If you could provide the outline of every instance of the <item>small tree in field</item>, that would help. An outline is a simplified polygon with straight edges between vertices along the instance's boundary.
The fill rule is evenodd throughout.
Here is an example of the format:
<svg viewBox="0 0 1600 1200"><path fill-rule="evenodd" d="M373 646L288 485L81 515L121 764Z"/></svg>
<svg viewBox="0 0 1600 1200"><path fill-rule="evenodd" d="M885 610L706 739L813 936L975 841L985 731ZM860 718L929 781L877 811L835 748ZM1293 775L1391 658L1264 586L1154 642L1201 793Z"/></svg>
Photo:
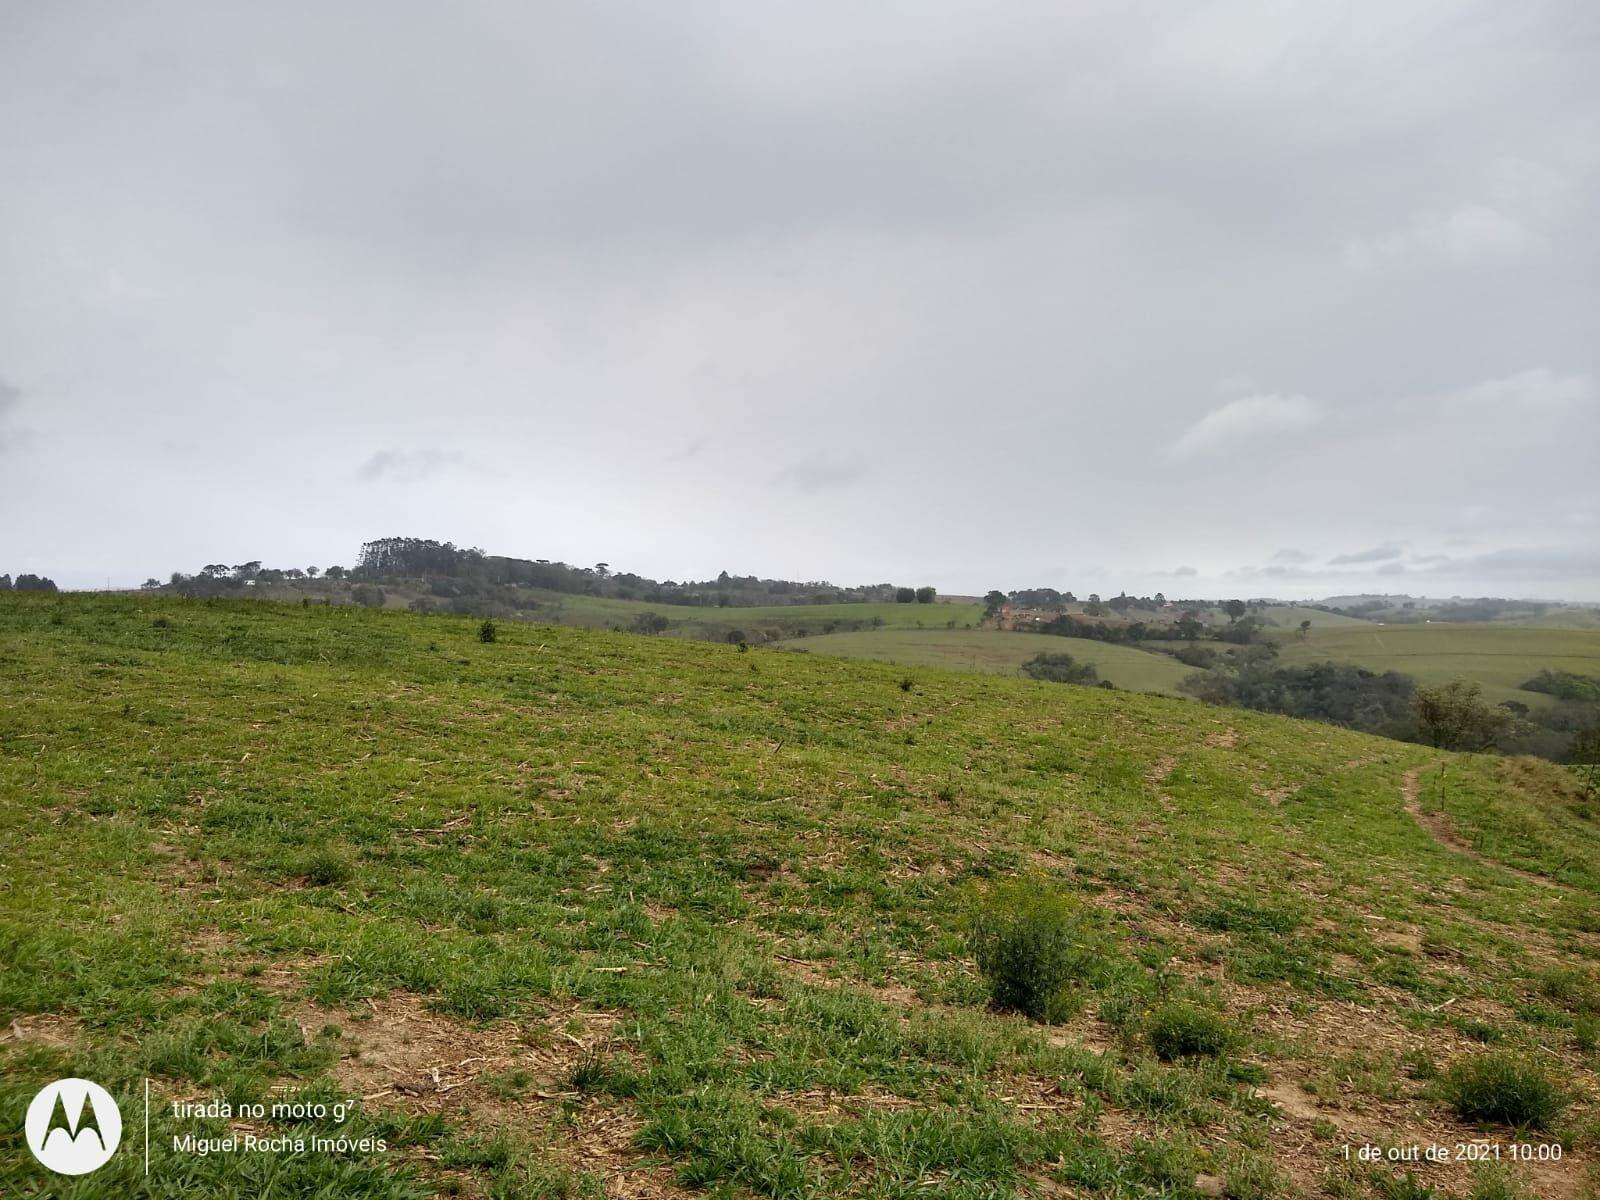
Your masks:
<svg viewBox="0 0 1600 1200"><path fill-rule="evenodd" d="M1586 801L1593 802L1600 793L1600 721L1575 734L1568 752L1567 761L1574 766Z"/></svg>
<svg viewBox="0 0 1600 1200"><path fill-rule="evenodd" d="M1298 635L1301 640L1307 638L1313 625L1309 619L1305 619L1300 622L1298 629Z"/></svg>
<svg viewBox="0 0 1600 1200"><path fill-rule="evenodd" d="M921 604L929 604L934 603L937 595L936 589L931 586L924 586L916 589L915 594L915 602Z"/></svg>
<svg viewBox="0 0 1600 1200"><path fill-rule="evenodd" d="M896 589L895 596L896 603L907 604L914 603L916 599L916 593L915 589L908 587L901 587Z"/></svg>
<svg viewBox="0 0 1600 1200"><path fill-rule="evenodd" d="M669 625L668 619L652 611L637 614L633 622L633 628L635 632L651 635L657 635L665 631Z"/></svg>
<svg viewBox="0 0 1600 1200"><path fill-rule="evenodd" d="M483 643L494 643L497 639L497 628L492 619L486 618L478 628L478 640Z"/></svg>
<svg viewBox="0 0 1600 1200"><path fill-rule="evenodd" d="M1473 752L1486 750L1494 746L1509 724L1511 714L1482 701L1480 684L1457 680L1445 684L1418 688L1413 698L1413 717L1420 737L1436 748Z"/></svg>
<svg viewBox="0 0 1600 1200"><path fill-rule="evenodd" d="M1234 599L1226 602L1224 609L1231 622L1235 622L1246 614L1249 606L1241 600Z"/></svg>

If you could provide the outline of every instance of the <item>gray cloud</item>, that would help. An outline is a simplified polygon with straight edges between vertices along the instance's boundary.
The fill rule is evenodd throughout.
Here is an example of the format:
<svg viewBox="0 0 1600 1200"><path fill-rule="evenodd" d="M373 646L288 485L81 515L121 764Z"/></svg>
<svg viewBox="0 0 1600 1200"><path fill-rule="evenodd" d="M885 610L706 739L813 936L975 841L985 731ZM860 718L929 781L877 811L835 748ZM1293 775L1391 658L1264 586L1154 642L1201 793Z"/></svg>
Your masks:
<svg viewBox="0 0 1600 1200"><path fill-rule="evenodd" d="M414 530L507 552L612 564L665 578L737 570L842 580L921 579L953 592L1038 583L1102 594L1171 586L1164 562L1298 567L1273 587L1309 593L1328 584L1274 548L1324 554L1391 541L1420 556L1333 566L1352 591L1385 563L1449 551L1452 589L1550 589L1495 555L1505 546L1577 553L1595 542L1596 349L1578 314L1595 311L1600 247L1600 162L1585 115L1600 105L1600 10L1582 0L1365 6L1349 11L1247 0L1081 2L937 0L914 21L883 7L574 4L394 9L380 2L106 6L63 0L5 19L0 61L1 159L0 334L8 377L28 382L26 444L7 432L6 546L66 581L138 580L216 558L343 561L375 533ZM1573 567L1561 588L1600 597L1600 572ZM242 476L276 481L273 506L230 484ZM198 487L212 499L177 526L165 517ZM1199 590L1226 576L1211 565L1181 577Z"/></svg>
<svg viewBox="0 0 1600 1200"><path fill-rule="evenodd" d="M1346 565L1379 563L1400 558L1404 552L1403 548L1392 544L1385 544L1357 552L1338 555L1327 560L1333 565Z"/></svg>
<svg viewBox="0 0 1600 1200"><path fill-rule="evenodd" d="M1477 581L1521 582L1528 581L1556 585L1600 577L1600 549L1593 546L1581 547L1548 546L1498 549L1481 554L1456 558L1445 558L1430 565L1426 573L1431 576L1469 579Z"/></svg>
<svg viewBox="0 0 1600 1200"><path fill-rule="evenodd" d="M1315 556L1302 550L1291 548L1284 548L1275 552L1272 556L1272 561L1298 565L1313 561Z"/></svg>
<svg viewBox="0 0 1600 1200"><path fill-rule="evenodd" d="M784 468L777 477L779 482L803 493L815 493L848 487L859 482L865 476L865 470L860 464L817 454Z"/></svg>
<svg viewBox="0 0 1600 1200"><path fill-rule="evenodd" d="M0 454L12 448L19 442L23 435L22 431L10 425L10 416L20 404L22 394L20 388L7 382L4 378L0 378Z"/></svg>
<svg viewBox="0 0 1600 1200"><path fill-rule="evenodd" d="M668 463L679 463L686 462L700 455L707 445L707 439L697 438L665 456L664 461Z"/></svg>
<svg viewBox="0 0 1600 1200"><path fill-rule="evenodd" d="M461 462L463 457L459 452L431 448L411 451L382 450L375 453L361 465L357 473L361 480L367 482L383 481L404 484L420 483L445 469Z"/></svg>

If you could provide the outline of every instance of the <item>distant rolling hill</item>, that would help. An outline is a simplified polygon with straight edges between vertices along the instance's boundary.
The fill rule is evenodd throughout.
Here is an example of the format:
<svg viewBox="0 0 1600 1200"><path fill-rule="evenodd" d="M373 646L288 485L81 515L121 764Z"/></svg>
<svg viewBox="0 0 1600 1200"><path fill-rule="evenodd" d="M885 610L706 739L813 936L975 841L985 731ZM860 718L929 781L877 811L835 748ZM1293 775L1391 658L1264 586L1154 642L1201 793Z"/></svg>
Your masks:
<svg viewBox="0 0 1600 1200"><path fill-rule="evenodd" d="M988 629L933 630L884 629L794 639L782 643L786 648L848 658L875 659L907 665L1018 675L1024 662L1040 653L1064 653L1094 665L1102 678L1125 690L1176 694L1178 682L1196 670L1164 654L1092 640Z"/></svg>

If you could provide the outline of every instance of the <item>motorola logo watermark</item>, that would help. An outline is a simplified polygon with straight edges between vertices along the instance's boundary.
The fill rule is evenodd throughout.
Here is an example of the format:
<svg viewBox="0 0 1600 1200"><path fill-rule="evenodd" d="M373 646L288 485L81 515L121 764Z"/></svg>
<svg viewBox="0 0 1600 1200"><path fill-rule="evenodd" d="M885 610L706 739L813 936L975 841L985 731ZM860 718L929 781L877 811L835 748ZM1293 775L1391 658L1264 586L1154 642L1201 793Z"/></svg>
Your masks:
<svg viewBox="0 0 1600 1200"><path fill-rule="evenodd" d="M76 1078L66 1078L47 1084L31 1101L25 1117L25 1137L34 1157L49 1170L64 1175L83 1175L98 1169L110 1159L120 1143L122 1132L122 1118L117 1103L105 1089L92 1081Z"/></svg>

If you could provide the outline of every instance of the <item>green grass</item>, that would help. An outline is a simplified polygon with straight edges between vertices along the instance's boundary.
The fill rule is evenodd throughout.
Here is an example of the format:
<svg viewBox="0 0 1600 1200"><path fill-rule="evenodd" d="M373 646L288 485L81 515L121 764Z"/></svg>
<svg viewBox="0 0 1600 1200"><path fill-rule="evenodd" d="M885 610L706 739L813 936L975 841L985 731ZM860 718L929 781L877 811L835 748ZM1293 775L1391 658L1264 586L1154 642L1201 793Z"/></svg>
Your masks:
<svg viewBox="0 0 1600 1200"><path fill-rule="evenodd" d="M1521 1129L1545 1129L1558 1117L1565 1104L1561 1089L1537 1063L1510 1054L1492 1052L1464 1057L1454 1064L1442 1081L1442 1090L1460 1116L1465 1120L1497 1123Z"/></svg>
<svg viewBox="0 0 1600 1200"><path fill-rule="evenodd" d="M880 660L907 665L1020 676L1022 664L1040 653L1069 653L1076 661L1093 663L1102 678L1125 690L1177 694L1177 684L1196 669L1160 653L1085 639L989 629L926 630L882 629L793 639L783 643L787 648L805 650L821 655Z"/></svg>
<svg viewBox="0 0 1600 1200"><path fill-rule="evenodd" d="M628 627L639 614L651 611L669 620L668 634L716 640L732 630L743 630L759 641L767 631L805 629L820 632L840 623L869 623L877 619L887 628L946 628L952 621L958 627L977 623L983 614L981 604L966 602L923 604L874 603L812 604L720 608L661 604L525 589L522 593L535 603L535 618L561 624L593 628Z"/></svg>
<svg viewBox="0 0 1600 1200"><path fill-rule="evenodd" d="M1229 1179L1239 1195L1290 1195L1285 1179L1327 1180L1341 1198L1398 1194L1342 1162L1336 1124L1278 1121L1257 1089L1271 1081L1321 1089L1330 1061L1353 1062L1324 1088L1351 1122L1398 1140L1465 1140L1473 1131L1406 1061L1449 1065L1475 1049L1458 1022L1492 1021L1496 1052L1549 1063L1576 1097L1549 1135L1567 1139L1569 1183L1593 1156L1595 1065L1584 1045L1597 952L1593 825L1543 766L1522 763L1512 789L1496 763L1175 699L934 670L886 664L507 622L484 644L475 618L142 597L0 596L0 1030L0 1193L13 1196L542 1196L616 1193L610 1177L726 1197L1189 1196L1200 1173ZM968 942L971 913L998 885L1059 892L1099 931L1094 970L1074 973L1075 1015L1050 1028L992 1008ZM383 1155L185 1158L170 1148L172 1134L206 1128L168 1116L165 1102L213 1095L365 1097L341 1131L385 1138ZM149 1179L133 1142L103 1171L61 1187L43 1177L16 1132L40 1083L69 1073L102 1081L137 1115L146 1076L157 1101ZM1231 1034L1225 1054L1159 1061L1145 1031L1172 1004L1216 1014ZM1404 811L1400 783L1409 769L1449 780L1443 807L1476 854L1439 844ZM1465 1196L1471 1174L1444 1171L1440 1188ZM400 1033L440 1044L413 1060ZM450 1090L426 1090L430 1062Z"/></svg>
<svg viewBox="0 0 1600 1200"><path fill-rule="evenodd" d="M1313 630L1330 629L1347 629L1369 627L1373 624L1360 618L1298 606L1286 605L1280 606L1274 605L1257 614L1270 624L1290 630L1297 630L1302 621L1310 621Z"/></svg>
<svg viewBox="0 0 1600 1200"><path fill-rule="evenodd" d="M1281 642L1281 657L1287 664L1328 660L1355 664L1377 671L1393 670L1411 675L1427 685L1461 678L1482 683L1487 700L1517 699L1531 706L1549 702L1548 697L1520 690L1520 685L1542 668L1600 675L1600 632L1555 628L1526 628L1496 623L1363 626L1359 629L1337 628L1314 629L1305 640L1289 637Z"/></svg>

